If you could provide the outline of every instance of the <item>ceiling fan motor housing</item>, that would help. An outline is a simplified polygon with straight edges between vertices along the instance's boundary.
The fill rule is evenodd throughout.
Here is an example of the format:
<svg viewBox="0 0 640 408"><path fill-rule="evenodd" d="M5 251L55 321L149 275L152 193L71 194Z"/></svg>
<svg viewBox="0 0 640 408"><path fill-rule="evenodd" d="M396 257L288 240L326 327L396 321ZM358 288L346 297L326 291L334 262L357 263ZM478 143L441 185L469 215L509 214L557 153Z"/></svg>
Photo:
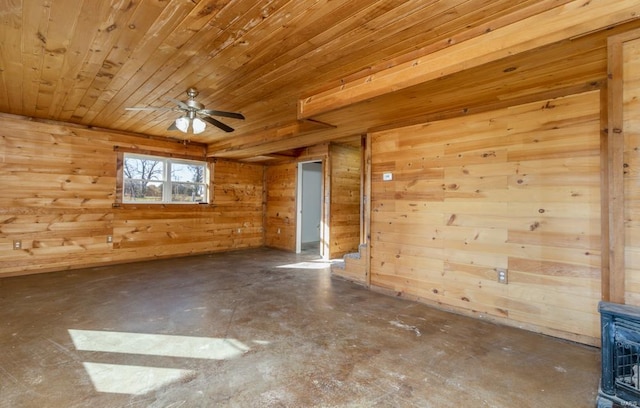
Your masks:
<svg viewBox="0 0 640 408"><path fill-rule="evenodd" d="M186 101L186 105L189 106L190 110L194 110L195 111L199 110L204 109L204 105L192 99L190 99Z"/></svg>
<svg viewBox="0 0 640 408"><path fill-rule="evenodd" d="M233 128L211 117L211 115L216 115L238 119L245 119L241 113L212 110L206 110L203 104L194 99L199 93L196 88L191 87L187 91L188 98L185 102L170 98L170 100L179 105L175 108L169 108L174 111L182 110L185 114L179 118L166 129L169 130L179 130L186 133L191 126L195 135L204 131L206 126L205 122L213 125L226 132L233 132ZM132 108L124 108L128 110L148 110L165 109L167 108L144 107L134 107Z"/></svg>

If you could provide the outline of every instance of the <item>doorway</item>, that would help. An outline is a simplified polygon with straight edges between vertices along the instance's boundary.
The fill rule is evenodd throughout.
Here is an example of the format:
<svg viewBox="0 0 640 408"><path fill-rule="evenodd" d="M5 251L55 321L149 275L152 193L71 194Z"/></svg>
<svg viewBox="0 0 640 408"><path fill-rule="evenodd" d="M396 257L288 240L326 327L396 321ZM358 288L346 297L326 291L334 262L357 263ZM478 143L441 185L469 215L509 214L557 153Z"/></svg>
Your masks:
<svg viewBox="0 0 640 408"><path fill-rule="evenodd" d="M321 161L298 162L297 210L296 237L296 253L306 252L322 256L322 193L323 167Z"/></svg>

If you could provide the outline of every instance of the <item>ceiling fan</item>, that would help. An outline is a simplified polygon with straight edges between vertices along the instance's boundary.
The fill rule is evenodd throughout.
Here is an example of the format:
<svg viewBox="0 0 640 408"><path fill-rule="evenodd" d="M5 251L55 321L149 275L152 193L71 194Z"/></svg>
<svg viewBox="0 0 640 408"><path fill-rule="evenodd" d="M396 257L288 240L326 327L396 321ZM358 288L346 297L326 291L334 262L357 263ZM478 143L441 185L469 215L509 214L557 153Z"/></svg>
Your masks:
<svg viewBox="0 0 640 408"><path fill-rule="evenodd" d="M175 103L177 107L168 108L164 107L127 107L126 110L159 110L183 112L183 115L175 120L166 130L179 130L185 133L191 128L194 134L202 133L206 127L207 122L226 132L233 132L233 128L211 117L212 116L218 116L244 120L245 118L241 113L204 109L204 105L194 99L200 93L194 88L189 88L186 92L188 96L188 100L183 102L176 99L170 98L171 101Z"/></svg>

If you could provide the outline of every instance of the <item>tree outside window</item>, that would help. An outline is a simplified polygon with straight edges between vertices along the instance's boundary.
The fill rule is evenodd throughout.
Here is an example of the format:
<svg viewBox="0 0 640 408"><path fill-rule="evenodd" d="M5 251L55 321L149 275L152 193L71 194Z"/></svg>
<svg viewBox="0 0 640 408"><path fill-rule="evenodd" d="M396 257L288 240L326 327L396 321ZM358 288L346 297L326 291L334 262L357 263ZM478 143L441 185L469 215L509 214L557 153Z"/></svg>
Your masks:
<svg viewBox="0 0 640 408"><path fill-rule="evenodd" d="M205 176L205 166L203 165L188 163L172 163L171 171L172 191L172 202L204 202L206 197L205 193L206 191Z"/></svg>
<svg viewBox="0 0 640 408"><path fill-rule="evenodd" d="M123 202L148 203L194 203L207 202L208 195L207 174L206 162L202 162L132 154L126 153L123 162Z"/></svg>

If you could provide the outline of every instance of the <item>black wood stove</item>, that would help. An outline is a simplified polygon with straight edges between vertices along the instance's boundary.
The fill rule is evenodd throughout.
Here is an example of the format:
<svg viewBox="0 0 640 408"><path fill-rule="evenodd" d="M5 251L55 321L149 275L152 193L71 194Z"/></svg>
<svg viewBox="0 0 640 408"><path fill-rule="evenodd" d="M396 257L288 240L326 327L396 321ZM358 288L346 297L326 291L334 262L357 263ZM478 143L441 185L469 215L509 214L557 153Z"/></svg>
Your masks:
<svg viewBox="0 0 640 408"><path fill-rule="evenodd" d="M597 403L597 408L640 407L640 307L603 302L599 303L599 311L601 316L602 354L602 367L601 380Z"/></svg>

